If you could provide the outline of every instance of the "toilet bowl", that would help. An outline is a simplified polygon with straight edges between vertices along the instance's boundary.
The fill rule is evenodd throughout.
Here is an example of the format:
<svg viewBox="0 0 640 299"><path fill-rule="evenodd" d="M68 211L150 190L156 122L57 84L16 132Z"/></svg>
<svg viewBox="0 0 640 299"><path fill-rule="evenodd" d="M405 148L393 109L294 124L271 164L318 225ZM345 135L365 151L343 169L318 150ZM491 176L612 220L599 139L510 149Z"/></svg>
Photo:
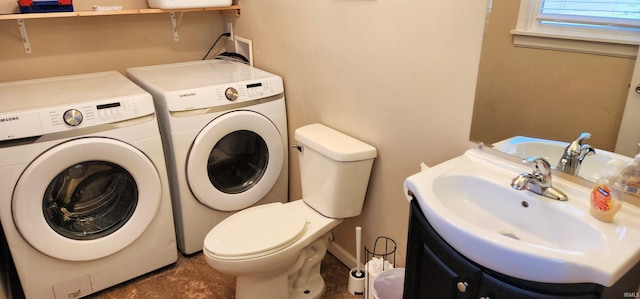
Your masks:
<svg viewBox="0 0 640 299"><path fill-rule="evenodd" d="M325 253L329 231L340 223L342 219L326 218L300 200L287 203L274 203L262 205L239 212L228 221L224 221L212 229L205 239L203 252L209 265L220 272L237 277L236 298L296 298L288 293L304 292L310 290L289 290L288 276L299 271L305 263L308 269L312 264L299 261L312 259L319 264ZM259 288L254 292L255 286L263 285L268 288ZM234 244L239 249L235 252L231 249ZM321 284L320 295L324 289L324 283ZM319 240L324 244L311 244ZM305 276L309 281L310 275Z"/></svg>
<svg viewBox="0 0 640 299"><path fill-rule="evenodd" d="M326 252L331 230L342 222L342 218L358 216L361 212L376 149L365 143L320 124L312 124L296 130L295 137L300 160L303 199L285 203L274 203L257 206L240 211L216 225L205 238L203 250L207 263L219 272L236 276L236 299L248 299L318 298L324 293L325 285L320 273L320 264Z"/></svg>

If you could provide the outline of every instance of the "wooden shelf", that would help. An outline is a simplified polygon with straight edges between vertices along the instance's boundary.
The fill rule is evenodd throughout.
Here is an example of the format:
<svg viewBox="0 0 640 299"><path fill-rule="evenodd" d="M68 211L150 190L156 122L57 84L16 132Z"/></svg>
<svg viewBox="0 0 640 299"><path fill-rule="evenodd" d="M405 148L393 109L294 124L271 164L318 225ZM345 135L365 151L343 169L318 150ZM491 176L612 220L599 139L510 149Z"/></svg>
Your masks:
<svg viewBox="0 0 640 299"><path fill-rule="evenodd" d="M58 18L81 17L109 16L118 15L129 15L152 14L169 13L173 31L174 41L179 41L178 27L183 13L188 12L217 11L223 14L227 14L236 16L240 16L240 5L230 5L232 6L220 7L190 8L191 9L160 9L150 8L104 11L87 11L65 12L39 13L13 14L0 15L0 21L5 20L12 20L17 21L18 28L25 51L29 55L32 51L26 28L25 20L30 19L43 19Z"/></svg>
<svg viewBox="0 0 640 299"><path fill-rule="evenodd" d="M78 17L105 16L114 15L126 15L147 14L170 13L192 12L207 11L219 11L222 13L228 13L240 16L240 5L233 5L225 7L196 8L188 9L158 9L150 8L109 11L87 11L65 12L39 13L14 14L0 15L0 20L17 20L55 18Z"/></svg>

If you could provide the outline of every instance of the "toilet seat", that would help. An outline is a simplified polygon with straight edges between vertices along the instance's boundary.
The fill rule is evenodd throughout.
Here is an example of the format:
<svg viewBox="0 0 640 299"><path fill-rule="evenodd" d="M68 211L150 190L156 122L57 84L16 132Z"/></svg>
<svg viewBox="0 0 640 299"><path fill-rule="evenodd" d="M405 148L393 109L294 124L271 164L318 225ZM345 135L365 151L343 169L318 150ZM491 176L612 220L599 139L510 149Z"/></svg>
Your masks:
<svg viewBox="0 0 640 299"><path fill-rule="evenodd" d="M224 220L214 227L207 235L204 242L204 251L221 259L245 259L262 256L281 250L299 239L305 233L306 220L296 214L284 204L277 202L253 207L239 212Z"/></svg>

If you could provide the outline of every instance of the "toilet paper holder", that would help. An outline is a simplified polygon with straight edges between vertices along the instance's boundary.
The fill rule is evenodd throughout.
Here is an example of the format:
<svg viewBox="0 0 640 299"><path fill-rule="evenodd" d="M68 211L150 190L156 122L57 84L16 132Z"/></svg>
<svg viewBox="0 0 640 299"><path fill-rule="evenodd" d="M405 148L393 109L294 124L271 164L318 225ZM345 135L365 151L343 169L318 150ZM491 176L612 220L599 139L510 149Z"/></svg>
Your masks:
<svg viewBox="0 0 640 299"><path fill-rule="evenodd" d="M395 265L396 251L397 247L396 243L393 239L384 236L380 236L376 238L372 251L365 246L365 260L368 261L374 258L381 258L385 261L388 261L390 264ZM386 270L383 263L383 271Z"/></svg>
<svg viewBox="0 0 640 299"><path fill-rule="evenodd" d="M365 250L365 261L368 261L365 265L366 278L365 287L365 299L370 299L374 298L371 290L375 279L378 274L395 266L396 258L396 252L397 246L394 240L385 236L378 236L374 243L373 250L369 250L365 245L364 252ZM381 267L375 267L375 270L371 266L373 262L381 262ZM382 259L380 260L373 260L375 259Z"/></svg>

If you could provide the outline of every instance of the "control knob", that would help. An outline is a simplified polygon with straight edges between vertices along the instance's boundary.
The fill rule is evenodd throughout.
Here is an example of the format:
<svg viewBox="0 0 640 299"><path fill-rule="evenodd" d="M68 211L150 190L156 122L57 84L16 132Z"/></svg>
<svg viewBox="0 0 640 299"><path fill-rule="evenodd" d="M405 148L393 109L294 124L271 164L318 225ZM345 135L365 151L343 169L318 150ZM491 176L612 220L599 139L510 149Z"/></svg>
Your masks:
<svg viewBox="0 0 640 299"><path fill-rule="evenodd" d="M231 87L230 87L225 90L225 97L230 101L235 101L238 97L238 92L235 88Z"/></svg>
<svg viewBox="0 0 640 299"><path fill-rule="evenodd" d="M83 120L83 116L81 112L79 110L75 109L70 109L66 111L65 111L63 115L63 119L66 124L70 126L76 126L80 124Z"/></svg>

